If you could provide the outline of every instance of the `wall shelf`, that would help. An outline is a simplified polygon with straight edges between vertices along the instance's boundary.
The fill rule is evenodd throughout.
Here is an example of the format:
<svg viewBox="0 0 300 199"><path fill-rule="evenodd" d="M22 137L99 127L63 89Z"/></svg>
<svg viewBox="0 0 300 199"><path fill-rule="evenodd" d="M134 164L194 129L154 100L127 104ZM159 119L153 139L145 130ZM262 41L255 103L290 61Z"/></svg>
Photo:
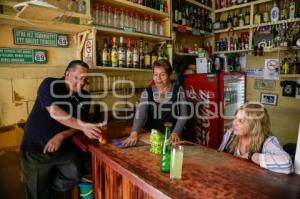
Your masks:
<svg viewBox="0 0 300 199"><path fill-rule="evenodd" d="M207 36L212 36L213 34L213 33L202 30L200 30L196 29L201 33L199 34ZM187 31L192 32L193 30L193 28L188 26L184 26L185 27ZM178 25L180 24L173 23L173 27L176 28L179 26L183 26L184 25Z"/></svg>
<svg viewBox="0 0 300 199"><path fill-rule="evenodd" d="M176 52L173 54L180 56L185 56L198 57L198 54L186 53Z"/></svg>
<svg viewBox="0 0 300 199"><path fill-rule="evenodd" d="M280 24L291 23L296 22L300 22L300 18L294 18L296 19L282 20L276 22L272 22L257 24L252 25L253 28L257 27L266 26L276 25Z"/></svg>
<svg viewBox="0 0 300 199"><path fill-rule="evenodd" d="M101 4L102 3L113 6L118 7L120 7L136 11L144 14L151 15L157 18L163 19L164 18L170 18L170 15L167 13L159 11L155 9L151 8L128 1L124 0L101 0Z"/></svg>
<svg viewBox="0 0 300 199"><path fill-rule="evenodd" d="M187 2L194 5L205 9L210 11L214 10L210 7L205 5L198 2L194 0L186 0L186 2Z"/></svg>
<svg viewBox="0 0 300 199"><path fill-rule="evenodd" d="M226 54L241 53L246 53L250 50L235 50L233 51L216 51L212 54Z"/></svg>
<svg viewBox="0 0 300 199"><path fill-rule="evenodd" d="M33 29L42 30L47 30L60 32L67 33L76 33L85 31L91 29L91 26L74 24L68 23L58 22L48 21L30 20L26 20L19 18L15 16L7 15L0 14L0 24L7 25L29 27Z"/></svg>
<svg viewBox="0 0 300 199"><path fill-rule="evenodd" d="M110 33L110 37L111 35L118 36L125 36L137 38L143 38L147 40L154 41L162 41L171 40L171 38L169 37L154 35L142 33L137 32L133 32L123 31L125 30L110 27L98 26L96 26L96 28L97 32L102 33Z"/></svg>
<svg viewBox="0 0 300 199"><path fill-rule="evenodd" d="M273 1L274 0L260 0L256 1L243 4L231 6L232 7L228 7L216 10L213 12L218 13L225 12L233 10L242 8L246 7L250 7L251 5L255 5L263 3L265 3Z"/></svg>
<svg viewBox="0 0 300 199"><path fill-rule="evenodd" d="M280 78L282 79L291 78L300 78L300 74L285 74L287 75L283 74L280 74Z"/></svg>
<svg viewBox="0 0 300 199"><path fill-rule="evenodd" d="M60 15L72 17L79 18L85 18L89 19L92 17L88 14L85 14L77 12L68 11L63 9L56 9L46 8L47 7L43 8L42 14L38 14L35 10L34 12L30 11L31 12L27 11L30 13L29 17L37 17L36 20L39 20L40 17L45 17L46 14L44 13L48 13L52 12L54 14L55 14L54 12L56 12L60 14ZM4 0L6 1L1 2L1 4L6 6L14 8L13 7L17 4L21 2L12 1ZM36 5L30 4L30 8L32 9ZM35 13L33 16L32 13Z"/></svg>
<svg viewBox="0 0 300 199"><path fill-rule="evenodd" d="M147 69L131 68L115 67L110 67L100 66L96 66L96 68L92 68L91 67L90 72L101 72L98 70L114 71L126 71L141 72L152 72L152 69Z"/></svg>
<svg viewBox="0 0 300 199"><path fill-rule="evenodd" d="M235 31L246 30L251 28L251 26L249 25L241 27L234 27L233 30ZM216 30L212 32L216 34L217 33L224 33L228 32L228 29L223 29L219 30Z"/></svg>

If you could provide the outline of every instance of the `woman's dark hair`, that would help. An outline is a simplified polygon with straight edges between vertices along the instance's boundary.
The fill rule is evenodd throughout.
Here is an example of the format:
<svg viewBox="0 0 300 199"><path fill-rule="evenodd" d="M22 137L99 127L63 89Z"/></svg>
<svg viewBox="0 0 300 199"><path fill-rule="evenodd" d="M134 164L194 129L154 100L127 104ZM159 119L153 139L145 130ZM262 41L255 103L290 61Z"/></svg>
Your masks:
<svg viewBox="0 0 300 199"><path fill-rule="evenodd" d="M74 60L70 62L67 67L65 71L65 72L67 71L74 70L78 64L79 65L82 67L89 69L89 68L88 64L81 60Z"/></svg>
<svg viewBox="0 0 300 199"><path fill-rule="evenodd" d="M173 70L172 66L171 65L168 60L162 59L158 60L153 63L153 71L155 67L156 68L164 68L166 72L168 75L169 76L172 74Z"/></svg>

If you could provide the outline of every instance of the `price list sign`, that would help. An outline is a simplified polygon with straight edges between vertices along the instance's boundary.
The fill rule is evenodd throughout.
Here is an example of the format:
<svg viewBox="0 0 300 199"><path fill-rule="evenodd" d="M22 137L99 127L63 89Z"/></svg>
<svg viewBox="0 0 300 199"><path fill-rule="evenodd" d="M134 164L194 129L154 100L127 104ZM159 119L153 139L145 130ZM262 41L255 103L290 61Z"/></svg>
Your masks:
<svg viewBox="0 0 300 199"><path fill-rule="evenodd" d="M32 45L43 46L62 47L68 47L68 35L66 34L53 33L43 32L32 31L26 30L15 29L13 30L14 36L14 43L18 45Z"/></svg>
<svg viewBox="0 0 300 199"><path fill-rule="evenodd" d="M29 64L43 64L47 63L47 52L46 50L32 49L25 49L7 48L0 48L0 63L10 63Z"/></svg>

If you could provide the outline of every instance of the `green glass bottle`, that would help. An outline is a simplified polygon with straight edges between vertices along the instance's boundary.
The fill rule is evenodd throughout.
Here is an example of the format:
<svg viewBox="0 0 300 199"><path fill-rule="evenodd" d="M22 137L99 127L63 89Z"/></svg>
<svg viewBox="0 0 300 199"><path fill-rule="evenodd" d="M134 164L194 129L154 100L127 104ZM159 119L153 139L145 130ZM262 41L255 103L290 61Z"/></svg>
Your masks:
<svg viewBox="0 0 300 199"><path fill-rule="evenodd" d="M171 148L170 137L170 133L172 125L172 123L168 122L167 122L164 124L165 128L165 135L163 147L161 158L161 162L160 167L161 172L168 173L170 172L170 164Z"/></svg>

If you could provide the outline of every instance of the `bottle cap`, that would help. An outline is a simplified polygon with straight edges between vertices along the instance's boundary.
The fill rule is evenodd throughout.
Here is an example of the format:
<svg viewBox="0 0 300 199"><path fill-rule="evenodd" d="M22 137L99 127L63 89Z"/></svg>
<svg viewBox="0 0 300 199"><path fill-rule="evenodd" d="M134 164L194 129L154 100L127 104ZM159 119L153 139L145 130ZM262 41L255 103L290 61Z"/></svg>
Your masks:
<svg viewBox="0 0 300 199"><path fill-rule="evenodd" d="M173 126L174 125L170 122L165 122L164 125L165 127L169 127L169 128Z"/></svg>

